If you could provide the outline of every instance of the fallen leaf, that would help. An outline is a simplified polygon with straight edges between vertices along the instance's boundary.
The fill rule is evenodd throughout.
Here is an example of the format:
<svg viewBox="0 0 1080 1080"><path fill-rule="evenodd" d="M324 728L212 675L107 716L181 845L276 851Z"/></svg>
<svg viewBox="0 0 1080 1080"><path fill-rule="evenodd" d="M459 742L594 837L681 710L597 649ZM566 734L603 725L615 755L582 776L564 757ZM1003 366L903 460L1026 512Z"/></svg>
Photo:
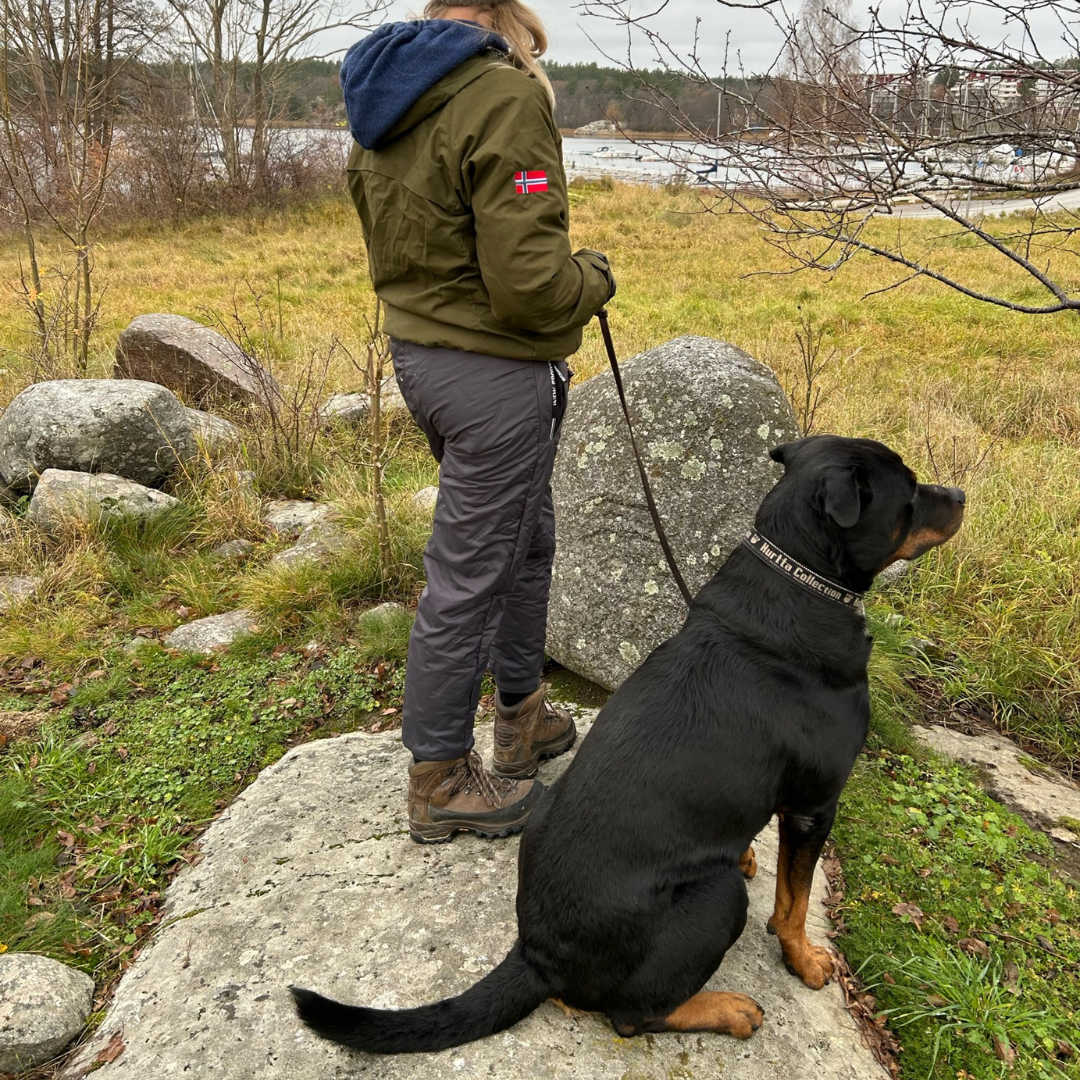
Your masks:
<svg viewBox="0 0 1080 1080"><path fill-rule="evenodd" d="M993 1039L994 1052L997 1058L1006 1064L1007 1068L1011 1071L1017 1057L1017 1053L1009 1042L1000 1040L996 1035Z"/></svg>
<svg viewBox="0 0 1080 1080"><path fill-rule="evenodd" d="M892 912L897 915L909 917L911 921L917 928L921 930L922 922L925 918L925 913L917 905L908 903L893 905Z"/></svg>
<svg viewBox="0 0 1080 1080"><path fill-rule="evenodd" d="M106 1047L102 1049L94 1060L93 1066L97 1066L109 1064L115 1061L123 1052L125 1048L122 1038L122 1031L118 1030L112 1036Z"/></svg>
<svg viewBox="0 0 1080 1080"><path fill-rule="evenodd" d="M1046 937L1042 935L1036 935L1036 940L1041 947L1046 951L1052 954L1056 954L1056 950L1052 942Z"/></svg>
<svg viewBox="0 0 1080 1080"><path fill-rule="evenodd" d="M1017 963L1010 961L1005 964L1003 975L1003 984L1006 990L1015 995L1019 995L1020 991L1018 986L1019 970Z"/></svg>
<svg viewBox="0 0 1080 1080"><path fill-rule="evenodd" d="M381 711L381 715L385 716L394 715L399 711L395 708L388 708Z"/></svg>
<svg viewBox="0 0 1080 1080"><path fill-rule="evenodd" d="M880 861L884 864L893 867L900 865L900 860L893 856L888 854L882 854L880 857Z"/></svg>
<svg viewBox="0 0 1080 1080"><path fill-rule="evenodd" d="M109 737L116 733L118 724L116 724L115 720L110 719L102 727L101 731L104 736Z"/></svg>
<svg viewBox="0 0 1080 1080"><path fill-rule="evenodd" d="M960 949L969 955L978 956L984 959L989 959L990 955L989 947L980 939L970 937L960 940L959 945Z"/></svg>
<svg viewBox="0 0 1080 1080"><path fill-rule="evenodd" d="M126 761L130 755L130 751L125 747L122 746L117 748L117 754L122 760Z"/></svg>
<svg viewBox="0 0 1080 1080"><path fill-rule="evenodd" d="M1048 909L1046 916L1046 921L1052 926L1057 926L1061 918L1060 913L1055 909Z"/></svg>
<svg viewBox="0 0 1080 1080"><path fill-rule="evenodd" d="M959 933L960 928L958 922L952 915L943 917L942 924L945 930L953 934Z"/></svg>

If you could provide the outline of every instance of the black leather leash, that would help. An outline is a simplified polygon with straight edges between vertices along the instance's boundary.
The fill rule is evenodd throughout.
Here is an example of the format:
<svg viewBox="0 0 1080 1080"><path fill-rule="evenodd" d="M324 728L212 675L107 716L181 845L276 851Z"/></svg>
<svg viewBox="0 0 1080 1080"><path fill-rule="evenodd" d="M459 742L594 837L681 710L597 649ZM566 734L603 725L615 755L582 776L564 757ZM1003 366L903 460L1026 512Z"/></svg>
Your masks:
<svg viewBox="0 0 1080 1080"><path fill-rule="evenodd" d="M671 573L687 605L691 604L693 597L677 565L659 514L648 478L644 463L635 438L626 396L610 330L606 309L601 309L597 314L616 386L627 426L631 445L637 465L646 501L655 530Z"/></svg>

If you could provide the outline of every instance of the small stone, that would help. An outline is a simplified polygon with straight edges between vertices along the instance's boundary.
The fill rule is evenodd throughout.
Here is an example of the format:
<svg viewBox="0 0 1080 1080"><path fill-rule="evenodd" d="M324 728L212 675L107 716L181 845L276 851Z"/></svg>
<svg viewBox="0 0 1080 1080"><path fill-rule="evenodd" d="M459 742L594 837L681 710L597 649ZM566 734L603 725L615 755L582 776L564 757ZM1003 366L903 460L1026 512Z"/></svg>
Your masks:
<svg viewBox="0 0 1080 1080"><path fill-rule="evenodd" d="M237 539L223 543L212 549L211 555L218 558L226 559L243 558L252 552L255 546L253 542L241 539Z"/></svg>
<svg viewBox="0 0 1080 1080"><path fill-rule="evenodd" d="M277 554L271 561L275 565L296 566L311 562L317 562L329 556L339 553L347 547L349 539L348 533L331 521L319 520L304 528L293 547Z"/></svg>
<svg viewBox="0 0 1080 1080"><path fill-rule="evenodd" d="M322 405L321 412L326 422L338 422L350 424L366 422L370 411L370 399L367 391L333 395ZM389 376L381 383L380 400L380 411L385 414L408 410L394 376Z"/></svg>
<svg viewBox="0 0 1080 1080"><path fill-rule="evenodd" d="M408 613L409 609L405 605L395 602L385 602L368 609L363 614L366 616L375 616L386 617L400 613Z"/></svg>
<svg viewBox="0 0 1080 1080"><path fill-rule="evenodd" d="M908 577L913 568L913 563L907 560L898 560L887 567L877 575L876 581L880 586L885 587L893 586Z"/></svg>
<svg viewBox="0 0 1080 1080"><path fill-rule="evenodd" d="M124 645L123 651L130 655L135 655L147 649L158 648L159 644L156 640L139 635Z"/></svg>
<svg viewBox="0 0 1080 1080"><path fill-rule="evenodd" d="M269 529L287 539L297 539L305 528L327 517L331 507L310 501L298 500L276 500L267 503L263 510L262 521Z"/></svg>
<svg viewBox="0 0 1080 1080"><path fill-rule="evenodd" d="M243 431L235 424L214 414L200 410L188 408L186 411L196 438L211 452L240 444L243 439Z"/></svg>
<svg viewBox="0 0 1080 1080"><path fill-rule="evenodd" d="M934 643L927 639L919 637L911 637L901 647L903 652L914 657L926 659L931 658L935 655L936 649Z"/></svg>
<svg viewBox="0 0 1080 1080"><path fill-rule="evenodd" d="M179 504L179 500L162 492L109 473L90 473L48 469L41 475L27 512L27 520L45 530L51 530L70 522L85 523L124 516L151 518Z"/></svg>
<svg viewBox="0 0 1080 1080"><path fill-rule="evenodd" d="M1060 827L1056 827L1049 830L1050 837L1063 843L1075 845L1080 845L1080 837L1075 833L1068 829Z"/></svg>
<svg viewBox="0 0 1080 1080"><path fill-rule="evenodd" d="M0 614L6 614L16 605L32 596L42 585L41 577L23 576L0 576Z"/></svg>
<svg viewBox="0 0 1080 1080"><path fill-rule="evenodd" d="M92 1008L94 983L87 974L39 954L12 952L0 955L0 1073L15 1073L43 1064L56 1056L80 1033Z"/></svg>
<svg viewBox="0 0 1080 1080"><path fill-rule="evenodd" d="M240 610L199 619L176 628L163 640L166 647L186 652L208 655L217 650L228 646L240 638L253 632L255 617L250 610Z"/></svg>
<svg viewBox="0 0 1080 1080"><path fill-rule="evenodd" d="M410 500L412 506L421 511L430 513L434 511L436 506L439 491L438 487L433 486L423 488L415 493Z"/></svg>

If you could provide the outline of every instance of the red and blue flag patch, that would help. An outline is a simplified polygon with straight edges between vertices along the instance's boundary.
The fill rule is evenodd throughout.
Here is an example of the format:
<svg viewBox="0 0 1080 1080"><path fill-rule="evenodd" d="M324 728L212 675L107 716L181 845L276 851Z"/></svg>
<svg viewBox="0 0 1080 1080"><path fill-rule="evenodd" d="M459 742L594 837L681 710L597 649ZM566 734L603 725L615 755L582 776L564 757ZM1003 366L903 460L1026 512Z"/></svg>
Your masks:
<svg viewBox="0 0 1080 1080"><path fill-rule="evenodd" d="M516 193L525 194L536 192L546 192L548 188L548 182L546 172L542 171L521 171L515 174L515 181Z"/></svg>

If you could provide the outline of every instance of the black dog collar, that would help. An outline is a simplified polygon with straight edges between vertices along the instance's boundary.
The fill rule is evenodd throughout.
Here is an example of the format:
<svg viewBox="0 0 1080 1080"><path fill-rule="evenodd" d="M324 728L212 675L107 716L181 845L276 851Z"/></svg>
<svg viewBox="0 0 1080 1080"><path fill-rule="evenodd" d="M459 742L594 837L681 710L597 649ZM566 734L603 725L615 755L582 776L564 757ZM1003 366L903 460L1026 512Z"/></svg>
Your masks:
<svg viewBox="0 0 1080 1080"><path fill-rule="evenodd" d="M782 551L770 541L753 531L749 531L742 542L760 559L804 588L862 616L865 614L862 594L854 592L832 581L817 574Z"/></svg>

